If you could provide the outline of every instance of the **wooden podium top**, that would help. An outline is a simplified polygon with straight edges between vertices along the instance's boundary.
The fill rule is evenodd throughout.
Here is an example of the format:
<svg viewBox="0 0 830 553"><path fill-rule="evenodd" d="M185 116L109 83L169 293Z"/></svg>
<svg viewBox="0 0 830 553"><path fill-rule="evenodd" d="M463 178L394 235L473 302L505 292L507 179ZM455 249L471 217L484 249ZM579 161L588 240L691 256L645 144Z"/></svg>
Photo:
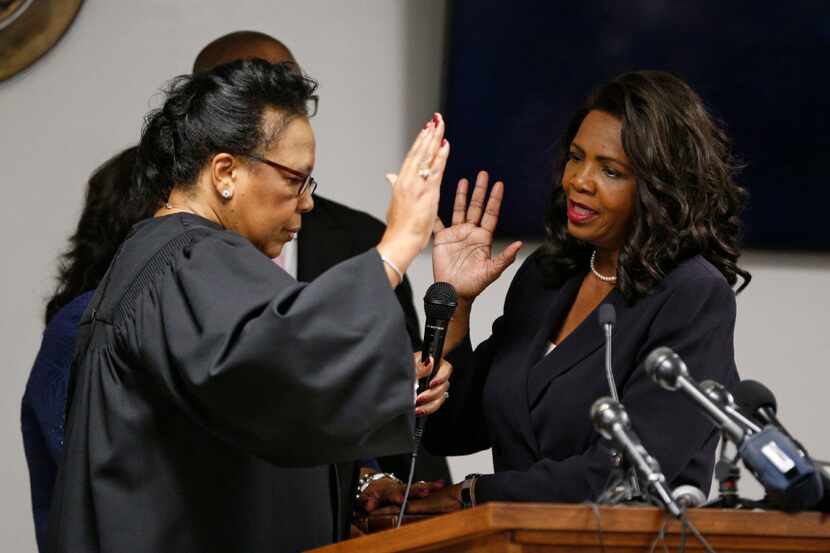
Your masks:
<svg viewBox="0 0 830 553"><path fill-rule="evenodd" d="M681 541L681 523L653 507L626 506L598 507L595 512L590 505L563 504L489 503L478 507L406 525L399 529L381 532L312 550L316 553L387 552L510 552L565 552L614 551L637 552L648 551L665 522L665 544L674 550ZM706 509L691 509L687 516L717 553L776 551L830 551L830 515L810 512L792 515L770 511ZM702 545L687 531L685 543L687 551L703 551Z"/></svg>

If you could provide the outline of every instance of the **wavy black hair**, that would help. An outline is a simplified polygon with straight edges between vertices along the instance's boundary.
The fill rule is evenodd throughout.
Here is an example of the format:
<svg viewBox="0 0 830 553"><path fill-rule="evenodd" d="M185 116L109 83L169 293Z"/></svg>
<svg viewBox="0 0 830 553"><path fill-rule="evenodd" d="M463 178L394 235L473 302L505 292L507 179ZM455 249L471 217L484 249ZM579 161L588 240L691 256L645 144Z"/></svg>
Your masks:
<svg viewBox="0 0 830 553"><path fill-rule="evenodd" d="M176 77L166 86L164 105L146 116L139 147L135 176L137 194L165 203L173 188L193 185L204 166L217 152L238 155L254 154L268 147L278 138L279 132L291 118L298 116L312 116L316 110L317 98L315 94L317 83L300 72L295 64L287 63L273 64L261 59L237 60L218 66L210 71ZM280 123L273 128L266 128L263 116L268 107L280 112Z"/></svg>
<svg viewBox="0 0 830 553"><path fill-rule="evenodd" d="M708 112L699 96L684 82L672 74L656 71L637 71L621 75L595 91L571 119L559 144L556 187L545 219L547 238L537 260L548 283L555 286L587 267L593 247L567 233L566 198L561 182L570 145L586 115L595 109L621 119L623 148L631 163L637 181L633 225L618 258L618 286L629 303L646 295L680 262L699 253L715 266L733 287L742 278L738 293L749 284L751 274L737 266L742 225L740 216L748 194L734 179L742 164L732 154L730 141L722 128Z"/></svg>
<svg viewBox="0 0 830 553"><path fill-rule="evenodd" d="M47 324L59 310L77 296L97 287L110 264L114 255L134 224L152 215L160 206L155 202L130 201L132 185L131 177L136 158L137 149L132 147L116 155L98 167L89 179L84 206L75 232L69 239L69 248L60 256L56 290L47 302L45 313L45 320Z"/></svg>

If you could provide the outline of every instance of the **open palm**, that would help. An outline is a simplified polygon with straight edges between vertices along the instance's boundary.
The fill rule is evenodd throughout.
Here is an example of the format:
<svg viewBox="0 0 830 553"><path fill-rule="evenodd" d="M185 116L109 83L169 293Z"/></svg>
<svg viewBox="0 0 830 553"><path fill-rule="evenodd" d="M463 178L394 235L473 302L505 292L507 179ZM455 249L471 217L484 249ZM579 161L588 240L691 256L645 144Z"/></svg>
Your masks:
<svg viewBox="0 0 830 553"><path fill-rule="evenodd" d="M447 282L454 286L459 297L471 301L499 276L514 260L522 242L513 242L496 256L492 255L493 233L497 224L503 193L503 183L496 181L485 206L488 184L488 174L482 170L477 177L475 187L468 206L467 195L469 184L465 178L459 181L456 193L451 226L446 228L440 221L436 221L433 251L433 268L435 280Z"/></svg>

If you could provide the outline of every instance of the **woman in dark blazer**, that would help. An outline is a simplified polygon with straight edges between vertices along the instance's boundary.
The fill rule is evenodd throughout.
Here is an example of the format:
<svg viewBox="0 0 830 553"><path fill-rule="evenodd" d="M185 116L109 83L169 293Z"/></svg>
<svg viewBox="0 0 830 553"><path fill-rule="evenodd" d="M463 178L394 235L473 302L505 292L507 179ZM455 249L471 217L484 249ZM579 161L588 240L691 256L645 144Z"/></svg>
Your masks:
<svg viewBox="0 0 830 553"><path fill-rule="evenodd" d="M654 347L669 346L685 360L694 379L713 379L731 388L738 382L733 350L736 283L747 284L751 275L737 267L739 216L745 193L732 179L737 167L726 136L706 111L700 98L684 82L667 73L644 71L624 74L599 89L575 115L562 140L560 175L547 220L547 242L527 259L514 278L491 337L473 351L468 336L472 300L512 262L521 245L515 242L493 257L490 248L504 186L496 182L486 203L487 175L480 174L468 206L466 181L459 183L451 227L437 231L433 256L436 279L452 283L459 293L460 304L448 332L447 359L455 366L450 397L441 411L430 417L425 433L425 446L434 453L459 456L492 447L495 474L469 476L465 483L472 493L461 494L461 483L413 503L409 512L448 511L487 501L594 501L603 491L612 468L607 443L593 430L588 411L598 397L610 395L604 369L604 336L597 319L598 305L610 302L617 312L613 352L614 379L622 401L645 447L658 459L670 485L692 484L708 492L719 434L692 403L657 386L644 372L641 362Z"/></svg>

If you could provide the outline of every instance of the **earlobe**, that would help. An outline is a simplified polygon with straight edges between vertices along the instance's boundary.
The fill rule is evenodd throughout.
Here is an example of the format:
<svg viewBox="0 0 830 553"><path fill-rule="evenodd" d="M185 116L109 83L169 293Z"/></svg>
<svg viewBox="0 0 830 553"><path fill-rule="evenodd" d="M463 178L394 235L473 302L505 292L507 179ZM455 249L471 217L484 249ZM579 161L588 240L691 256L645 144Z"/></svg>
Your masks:
<svg viewBox="0 0 830 553"><path fill-rule="evenodd" d="M213 184L216 191L224 200L229 200L232 198L234 191L235 172L238 168L236 160L232 155L225 153L221 153L214 156L211 163L211 169Z"/></svg>

